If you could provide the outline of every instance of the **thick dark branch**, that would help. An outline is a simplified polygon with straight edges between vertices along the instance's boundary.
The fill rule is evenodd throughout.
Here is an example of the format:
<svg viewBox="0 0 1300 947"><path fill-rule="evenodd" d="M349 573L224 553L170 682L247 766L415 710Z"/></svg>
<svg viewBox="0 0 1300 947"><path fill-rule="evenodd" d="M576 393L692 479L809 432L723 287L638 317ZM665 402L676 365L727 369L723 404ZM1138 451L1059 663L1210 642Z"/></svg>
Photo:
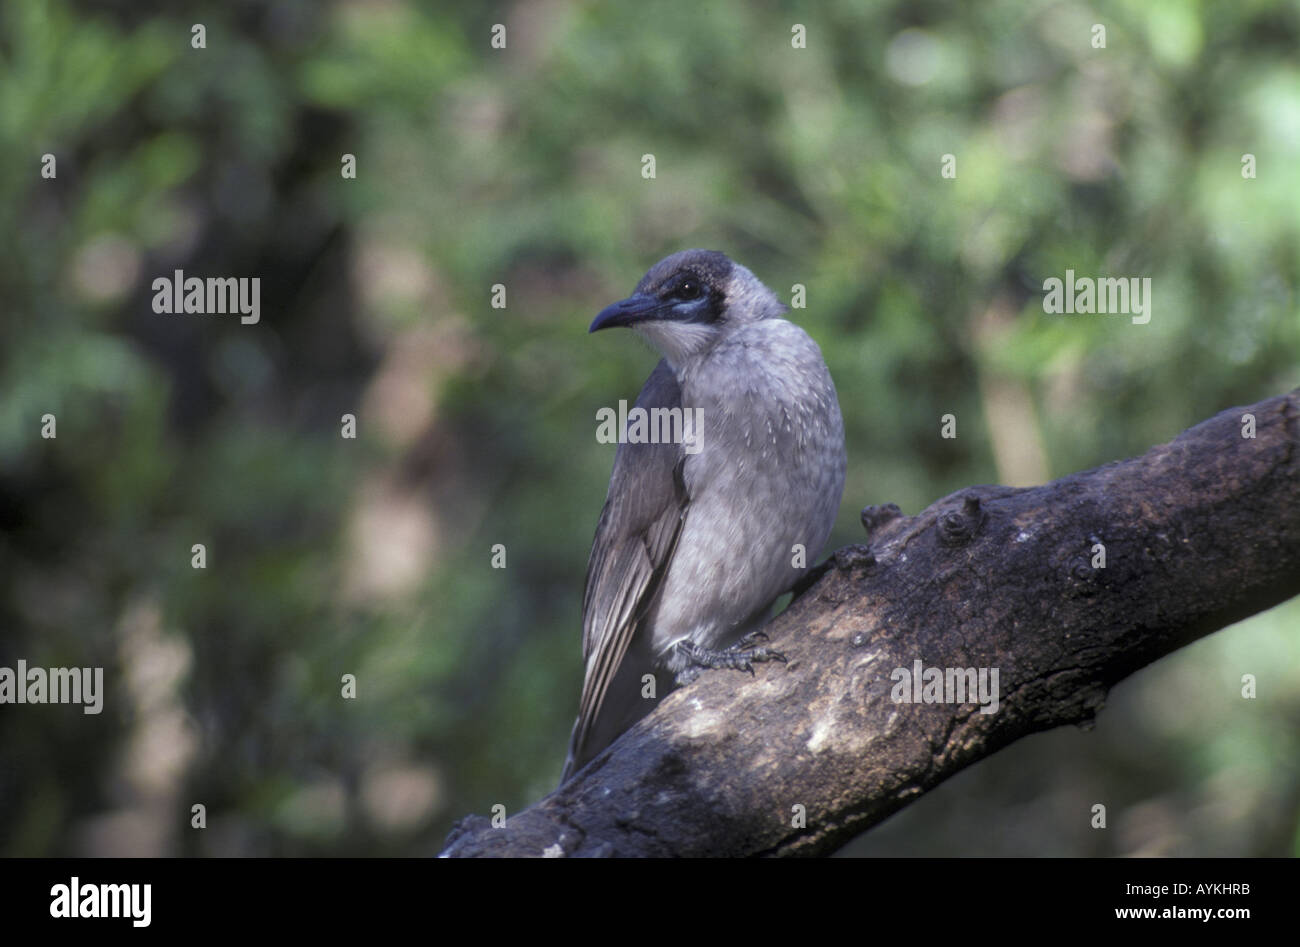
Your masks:
<svg viewBox="0 0 1300 947"><path fill-rule="evenodd" d="M991 486L966 488L910 518L873 508L864 513L871 544L838 550L825 574L767 629L790 663L761 665L753 679L732 672L711 672L675 693L561 789L496 828L479 816L464 820L450 836L445 855L808 855L828 853L956 772L1028 733L1092 720L1113 684L1168 652L1300 593L1300 389L1288 395L1222 413L1143 455L1026 490ZM977 704L895 702L891 672L919 660L928 668L998 668L1001 700L995 713L981 713ZM1256 437L1243 437L1245 413L1255 416ZM806 811L806 828L792 828L796 805ZM1094 568L1097 545L1104 547L1105 568Z"/></svg>

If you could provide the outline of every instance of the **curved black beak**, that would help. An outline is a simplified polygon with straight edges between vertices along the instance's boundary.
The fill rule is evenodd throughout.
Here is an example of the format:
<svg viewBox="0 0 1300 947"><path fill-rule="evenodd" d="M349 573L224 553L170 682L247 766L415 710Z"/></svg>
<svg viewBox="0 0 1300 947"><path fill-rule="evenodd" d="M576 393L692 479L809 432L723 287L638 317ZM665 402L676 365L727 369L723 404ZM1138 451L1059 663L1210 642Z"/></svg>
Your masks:
<svg viewBox="0 0 1300 947"><path fill-rule="evenodd" d="M590 325L589 333L612 327L628 326L638 321L654 317L664 308L662 302L654 296L638 293L628 298L612 304L601 311Z"/></svg>

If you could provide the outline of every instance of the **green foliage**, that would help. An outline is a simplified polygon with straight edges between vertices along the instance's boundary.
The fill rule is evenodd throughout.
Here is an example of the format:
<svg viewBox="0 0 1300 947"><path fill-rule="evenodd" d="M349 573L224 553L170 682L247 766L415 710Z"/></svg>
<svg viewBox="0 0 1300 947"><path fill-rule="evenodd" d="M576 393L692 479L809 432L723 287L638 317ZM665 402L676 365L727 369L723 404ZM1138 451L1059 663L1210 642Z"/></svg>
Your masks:
<svg viewBox="0 0 1300 947"><path fill-rule="evenodd" d="M104 665L108 697L100 718L62 707L0 709L0 852L12 855L151 852L198 854L402 853L434 850L454 818L501 803L514 813L557 779L580 685L579 610L584 568L613 453L593 439L595 408L633 397L656 357L625 334L585 335L588 320L666 253L694 245L726 250L785 297L804 284L808 307L791 313L824 347L849 428L850 472L835 545L859 539L861 506L895 501L911 513L964 484L1053 477L1138 453L1211 414L1300 385L1300 73L1294 61L1300 18L1295 5L1102 2L1091 9L1049 3L577 4L462 5L315 3L170 4L144 15L126 4L17 0L0 9L0 583L0 664ZM1295 602L1160 664L1069 753L1091 793L1185 809L1231 799L1262 814L1177 843L1202 854L1286 852L1260 825L1294 825L1299 684ZM153 314L151 281L173 273L262 277L263 320ZM1044 313L1042 281L1065 274L1152 278L1152 319ZM1018 850L1129 852L1138 843L1060 833ZM962 797L1002 814L1007 775L968 780ZM957 851L959 828L921 829L927 852ZM1233 699L1241 672L1262 675L1259 700ZM1181 709L1210 693L1215 711L1193 726ZM1137 719L1143 746L1173 747L1159 765L1131 747ZM496 18L507 17L507 49L488 43ZM209 829L189 828L193 803L208 806ZM43 414L58 416L58 439L39 438ZM942 415L957 417L957 440L938 438ZM358 416L358 440L338 436L346 413ZM192 544L207 545L207 569L190 568ZM791 48L791 24L807 26L807 49ZM207 25L207 49L190 47L193 23ZM40 178L43 154L57 155L57 179ZM1107 25L1106 49L1090 45L1092 22ZM341 155L356 155L357 179L340 177ZM357 675L357 699L341 697L342 675ZM508 288L507 309L489 306L496 283ZM493 545L506 546L507 568L491 569ZM1242 178L1243 154L1256 156L1258 177Z"/></svg>

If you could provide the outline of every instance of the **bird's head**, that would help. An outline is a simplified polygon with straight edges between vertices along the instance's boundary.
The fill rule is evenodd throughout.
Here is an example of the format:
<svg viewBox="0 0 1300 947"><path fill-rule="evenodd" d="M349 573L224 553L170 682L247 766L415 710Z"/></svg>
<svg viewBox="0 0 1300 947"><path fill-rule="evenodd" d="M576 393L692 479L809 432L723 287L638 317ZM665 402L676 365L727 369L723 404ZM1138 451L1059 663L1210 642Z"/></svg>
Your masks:
<svg viewBox="0 0 1300 947"><path fill-rule="evenodd" d="M786 310L776 296L747 269L720 252L694 249L673 254L653 266L639 282L632 296L604 308L590 326L589 332L620 326L633 328L659 350L674 368L707 351L737 325L779 316Z"/></svg>

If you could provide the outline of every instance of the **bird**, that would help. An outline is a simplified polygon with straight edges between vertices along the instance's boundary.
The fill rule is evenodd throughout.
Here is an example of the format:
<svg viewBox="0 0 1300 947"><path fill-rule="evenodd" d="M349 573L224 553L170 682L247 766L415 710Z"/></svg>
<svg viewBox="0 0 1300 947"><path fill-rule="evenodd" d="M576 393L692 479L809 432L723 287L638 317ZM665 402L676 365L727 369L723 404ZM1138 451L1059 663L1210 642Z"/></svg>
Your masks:
<svg viewBox="0 0 1300 947"><path fill-rule="evenodd" d="M790 310L750 270L718 251L693 249L673 253L650 268L629 297L600 311L587 331L629 327L662 355L634 403L644 410L680 408L699 425L672 443L620 437L587 568L582 607L584 683L561 780L562 786L630 726L650 712L667 693L709 669L753 670L752 663L786 660L781 653L756 645L776 599L791 589L827 541L839 509L846 473L844 429L835 387L817 343L784 315Z"/></svg>

